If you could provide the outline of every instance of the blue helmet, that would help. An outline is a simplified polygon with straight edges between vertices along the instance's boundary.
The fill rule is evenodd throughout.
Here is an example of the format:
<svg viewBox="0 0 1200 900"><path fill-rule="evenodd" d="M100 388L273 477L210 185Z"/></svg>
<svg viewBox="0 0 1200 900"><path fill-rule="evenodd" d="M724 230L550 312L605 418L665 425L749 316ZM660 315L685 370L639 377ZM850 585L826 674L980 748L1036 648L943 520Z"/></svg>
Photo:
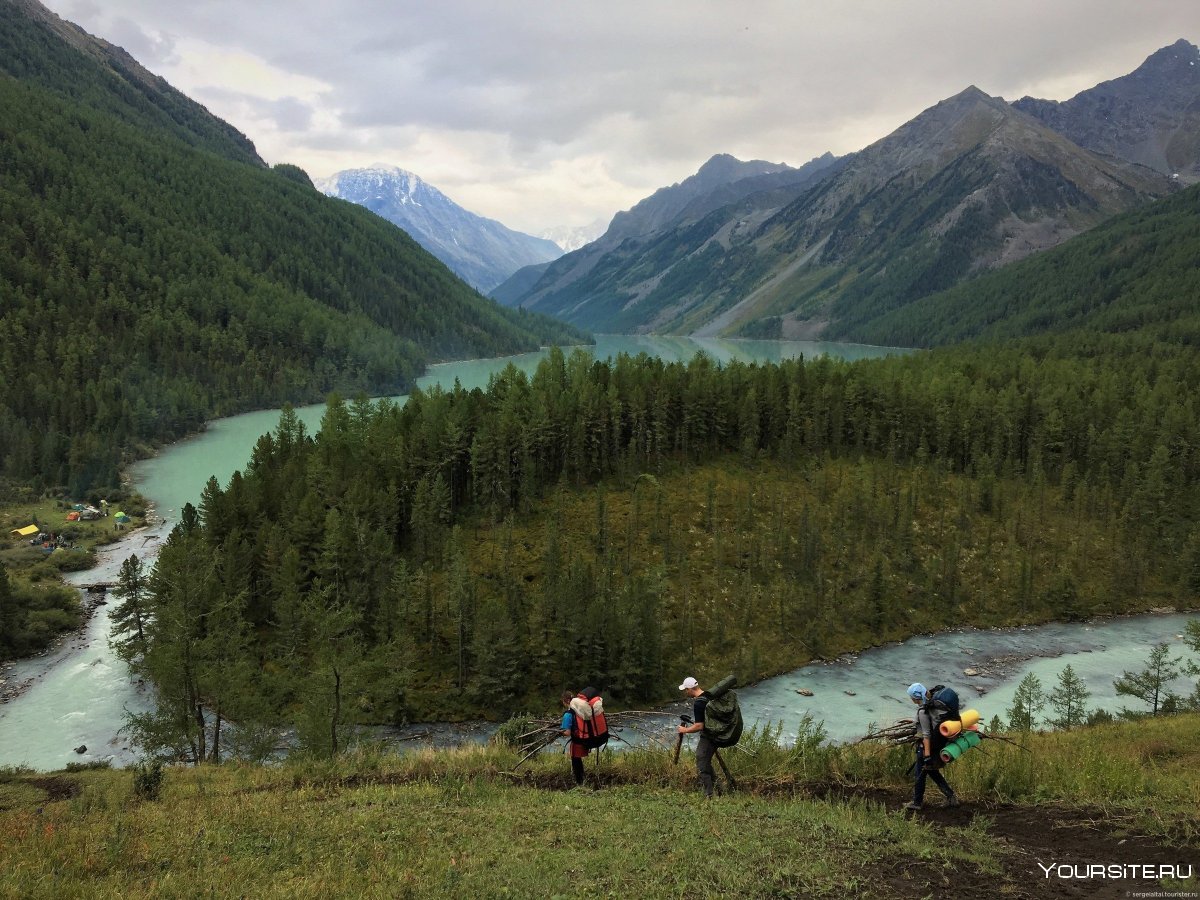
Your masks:
<svg viewBox="0 0 1200 900"><path fill-rule="evenodd" d="M920 683L912 683L907 690L907 694L912 698L916 700L925 700L926 690L924 685Z"/></svg>

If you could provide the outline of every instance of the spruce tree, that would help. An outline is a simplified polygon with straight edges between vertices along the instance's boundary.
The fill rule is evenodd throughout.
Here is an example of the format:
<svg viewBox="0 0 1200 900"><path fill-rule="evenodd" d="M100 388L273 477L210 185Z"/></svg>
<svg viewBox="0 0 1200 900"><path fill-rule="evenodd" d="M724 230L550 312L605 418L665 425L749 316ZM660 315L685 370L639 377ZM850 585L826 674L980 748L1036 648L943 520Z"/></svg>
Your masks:
<svg viewBox="0 0 1200 900"><path fill-rule="evenodd" d="M1088 714L1086 703L1090 693L1083 681L1076 674L1069 663L1059 675L1057 685L1048 696L1048 701L1055 713L1055 717L1049 720L1050 724L1057 728L1068 729L1084 724L1087 720Z"/></svg>
<svg viewBox="0 0 1200 900"><path fill-rule="evenodd" d="M1041 681L1034 673L1030 672L1019 683L1014 696L1013 705L1006 710L1010 729L1022 731L1033 731L1048 699L1043 689Z"/></svg>
<svg viewBox="0 0 1200 900"><path fill-rule="evenodd" d="M146 630L149 611L147 607L148 579L139 557L135 554L128 557L121 565L117 583L112 592L122 601L109 613L113 628L110 641L117 656L128 663L137 657L143 657L147 651Z"/></svg>

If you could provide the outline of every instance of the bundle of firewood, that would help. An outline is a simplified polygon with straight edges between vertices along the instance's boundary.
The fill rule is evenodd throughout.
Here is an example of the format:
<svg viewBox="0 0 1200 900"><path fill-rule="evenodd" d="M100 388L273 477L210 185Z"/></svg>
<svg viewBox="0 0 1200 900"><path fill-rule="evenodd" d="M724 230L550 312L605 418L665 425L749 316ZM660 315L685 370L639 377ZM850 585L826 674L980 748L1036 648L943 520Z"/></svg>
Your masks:
<svg viewBox="0 0 1200 900"><path fill-rule="evenodd" d="M879 741L898 746L914 742L918 738L916 722L912 719L901 719L895 721L892 725L881 727L872 726L866 735L853 742L855 744L870 741Z"/></svg>
<svg viewBox="0 0 1200 900"><path fill-rule="evenodd" d="M671 714L655 711L633 710L605 714L607 726L613 739L623 741L615 732L621 730L635 731L665 749L665 745L652 734L656 731L663 731L668 723L673 724L674 718ZM522 757L517 763L517 767L563 737L560 718L552 719L535 719L530 721L528 730L513 740Z"/></svg>

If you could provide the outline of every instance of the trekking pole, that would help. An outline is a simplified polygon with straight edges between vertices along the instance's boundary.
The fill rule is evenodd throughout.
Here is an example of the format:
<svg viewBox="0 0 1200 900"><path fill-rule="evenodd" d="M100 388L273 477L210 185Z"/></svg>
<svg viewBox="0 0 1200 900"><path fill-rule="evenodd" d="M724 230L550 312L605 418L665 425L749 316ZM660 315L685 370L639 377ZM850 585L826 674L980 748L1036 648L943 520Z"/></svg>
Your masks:
<svg viewBox="0 0 1200 900"><path fill-rule="evenodd" d="M737 784L729 770L724 760L721 756L718 750L714 749L714 756L719 764L732 790L737 790Z"/></svg>
<svg viewBox="0 0 1200 900"><path fill-rule="evenodd" d="M674 750L672 764L677 764L684 738L684 734L680 731L677 735L677 741ZM681 725L689 726L693 723L691 717L687 715L680 715Z"/></svg>

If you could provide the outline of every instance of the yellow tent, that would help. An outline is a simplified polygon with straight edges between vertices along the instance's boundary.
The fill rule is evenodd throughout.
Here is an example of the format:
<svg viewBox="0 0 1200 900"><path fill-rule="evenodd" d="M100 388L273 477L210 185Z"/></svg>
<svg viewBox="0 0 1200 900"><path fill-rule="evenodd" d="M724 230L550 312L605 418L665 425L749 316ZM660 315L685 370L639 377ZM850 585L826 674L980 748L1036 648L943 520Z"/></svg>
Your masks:
<svg viewBox="0 0 1200 900"><path fill-rule="evenodd" d="M22 536L24 537L34 535L38 533L40 529L35 523L21 528L12 530L11 534Z"/></svg>

